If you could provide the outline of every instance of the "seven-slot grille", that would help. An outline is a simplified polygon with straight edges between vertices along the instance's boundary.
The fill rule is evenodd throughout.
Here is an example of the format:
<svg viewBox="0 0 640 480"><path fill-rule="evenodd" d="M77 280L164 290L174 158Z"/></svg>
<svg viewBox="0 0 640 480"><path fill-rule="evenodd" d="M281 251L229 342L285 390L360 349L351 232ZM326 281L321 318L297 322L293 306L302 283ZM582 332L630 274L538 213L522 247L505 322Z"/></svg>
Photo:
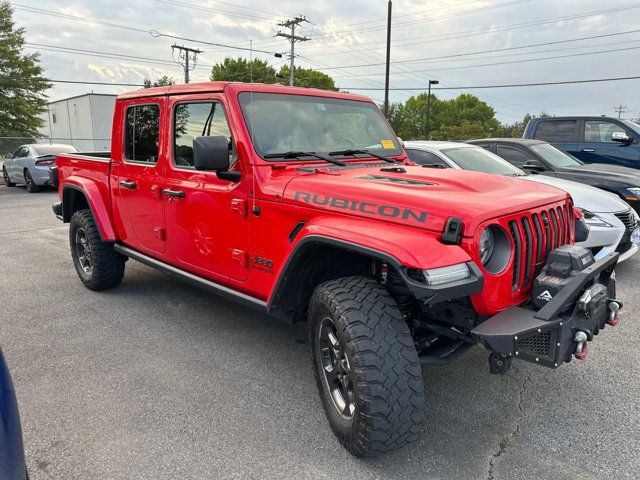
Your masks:
<svg viewBox="0 0 640 480"><path fill-rule="evenodd" d="M514 249L513 278L512 290L515 292L519 290L530 286L535 276L539 273L539 269L543 266L550 251L569 242L571 237L571 222L573 217L572 212L567 204L543 209L532 213L528 213L508 221L509 232L513 241Z"/></svg>

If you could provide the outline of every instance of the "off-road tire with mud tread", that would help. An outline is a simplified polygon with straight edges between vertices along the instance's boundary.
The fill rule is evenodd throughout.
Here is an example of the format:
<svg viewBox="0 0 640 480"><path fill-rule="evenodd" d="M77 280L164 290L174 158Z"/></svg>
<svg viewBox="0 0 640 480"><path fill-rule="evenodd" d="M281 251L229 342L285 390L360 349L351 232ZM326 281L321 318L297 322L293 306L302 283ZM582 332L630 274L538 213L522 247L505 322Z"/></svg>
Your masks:
<svg viewBox="0 0 640 480"><path fill-rule="evenodd" d="M357 457L373 457L399 448L416 439L420 434L425 415L425 403L424 386L419 359L408 327L394 300L383 286L373 279L365 277L346 277L324 283L317 286L310 301L308 318L315 377L327 418L336 436L348 451ZM331 316L351 367L355 408L355 412L349 420L342 416L332 400L322 365L319 336L321 322L327 315Z"/></svg>
<svg viewBox="0 0 640 480"><path fill-rule="evenodd" d="M98 291L114 287L121 283L124 275L126 257L115 251L113 244L103 242L90 209L83 209L75 212L70 220L69 236L71 253L76 270L83 284L91 290ZM75 240L76 233L79 228L83 228L90 248L93 265L91 274L87 274L81 267L76 253Z"/></svg>

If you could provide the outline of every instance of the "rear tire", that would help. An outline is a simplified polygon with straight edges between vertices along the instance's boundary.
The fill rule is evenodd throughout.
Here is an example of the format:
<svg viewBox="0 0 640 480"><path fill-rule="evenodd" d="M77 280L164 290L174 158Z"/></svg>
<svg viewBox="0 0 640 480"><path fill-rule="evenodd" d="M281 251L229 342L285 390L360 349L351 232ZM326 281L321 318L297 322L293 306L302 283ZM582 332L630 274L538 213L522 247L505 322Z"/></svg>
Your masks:
<svg viewBox="0 0 640 480"><path fill-rule="evenodd" d="M3 165L3 178L6 186L9 187L15 187L16 184L13 182L11 182L8 174L5 167Z"/></svg>
<svg viewBox="0 0 640 480"><path fill-rule="evenodd" d="M308 318L315 377L327 418L337 438L349 452L358 457L373 457L401 447L418 437L424 419L425 396L420 364L410 331L395 302L382 285L372 279L364 277L347 277L323 283L316 288L310 301Z"/></svg>
<svg viewBox="0 0 640 480"><path fill-rule="evenodd" d="M35 193L40 191L40 186L39 186L35 184L31 175L28 169L24 169L24 177L26 189L29 193Z"/></svg>
<svg viewBox="0 0 640 480"><path fill-rule="evenodd" d="M83 284L88 288L95 291L111 288L120 284L124 275L126 257L116 252L112 244L102 242L96 223L90 210L84 209L74 213L70 222L69 234L71 253L76 270Z"/></svg>

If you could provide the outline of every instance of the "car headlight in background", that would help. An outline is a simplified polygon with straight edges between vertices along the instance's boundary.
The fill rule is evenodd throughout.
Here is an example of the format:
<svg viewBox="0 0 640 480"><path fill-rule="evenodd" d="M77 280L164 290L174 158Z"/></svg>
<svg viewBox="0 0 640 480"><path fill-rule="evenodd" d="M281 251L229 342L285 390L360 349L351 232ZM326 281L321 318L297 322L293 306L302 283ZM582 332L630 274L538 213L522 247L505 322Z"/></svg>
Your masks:
<svg viewBox="0 0 640 480"><path fill-rule="evenodd" d="M635 187L631 188L627 188L627 190L632 195L626 196L627 201L628 200L632 200L632 201L636 200L640 200L640 187Z"/></svg>
<svg viewBox="0 0 640 480"><path fill-rule="evenodd" d="M493 252L495 242L493 233L490 226L483 231L481 235L478 247L480 257L482 264L486 266Z"/></svg>
<svg viewBox="0 0 640 480"><path fill-rule="evenodd" d="M586 223L590 226L603 227L613 227L613 226L594 213L585 209L579 208L582 213Z"/></svg>
<svg viewBox="0 0 640 480"><path fill-rule="evenodd" d="M500 273L508 266L511 255L512 248L511 243L504 229L497 225L489 225L481 234L478 245L478 253L482 264L489 273L496 274Z"/></svg>

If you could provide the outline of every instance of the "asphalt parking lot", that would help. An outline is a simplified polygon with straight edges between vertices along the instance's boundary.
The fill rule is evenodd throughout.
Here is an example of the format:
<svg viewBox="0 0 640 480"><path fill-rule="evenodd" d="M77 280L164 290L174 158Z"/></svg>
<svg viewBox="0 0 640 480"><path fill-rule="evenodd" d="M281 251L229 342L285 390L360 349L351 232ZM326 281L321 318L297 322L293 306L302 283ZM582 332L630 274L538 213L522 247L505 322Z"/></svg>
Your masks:
<svg viewBox="0 0 640 480"><path fill-rule="evenodd" d="M618 267L619 296L625 303L623 319L616 328L608 328L591 343L587 361L570 363L556 372L520 362L504 377L489 375L485 350L473 349L450 367L423 369L427 398L427 422L420 442L376 460L359 460L349 455L336 441L325 419L313 379L305 325L288 326L204 292L130 260L122 286L103 293L88 291L77 279L68 250L67 227L54 218L50 206L57 196L50 191L29 195L22 187L10 188L0 185L0 341L12 373L21 410L27 458L31 479L304 479L417 479L637 478L640 470L640 350L638 341L640 256Z"/></svg>

